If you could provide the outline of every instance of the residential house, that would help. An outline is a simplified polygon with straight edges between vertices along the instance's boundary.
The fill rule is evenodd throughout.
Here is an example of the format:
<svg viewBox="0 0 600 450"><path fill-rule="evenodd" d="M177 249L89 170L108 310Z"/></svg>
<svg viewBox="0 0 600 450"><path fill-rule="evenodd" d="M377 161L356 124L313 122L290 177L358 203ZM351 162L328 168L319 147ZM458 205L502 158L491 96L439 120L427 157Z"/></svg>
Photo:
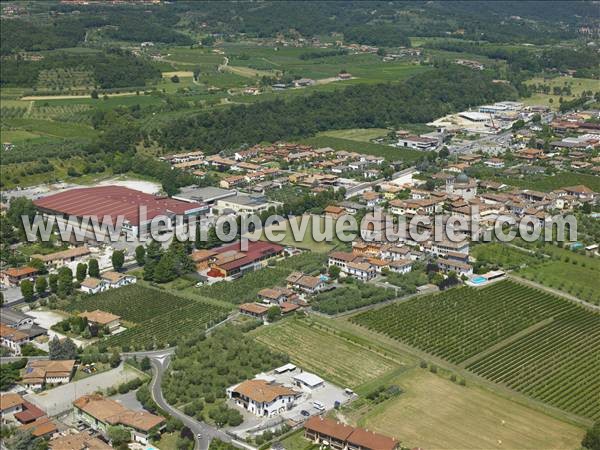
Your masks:
<svg viewBox="0 0 600 450"><path fill-rule="evenodd" d="M33 389L41 389L46 384L51 385L64 384L69 383L73 374L75 364L75 360L30 360L27 365L21 383Z"/></svg>
<svg viewBox="0 0 600 450"><path fill-rule="evenodd" d="M162 428L165 422L165 418L143 411L134 411L113 400L105 398L99 394L84 395L73 402L75 420L79 420L85 423L91 428L106 436L109 426L122 426L129 430L134 441L144 444L148 444L150 435Z"/></svg>
<svg viewBox="0 0 600 450"><path fill-rule="evenodd" d="M233 400L235 404L260 417L274 417L290 409L294 404L295 399L301 395L294 390L277 383L266 380L258 379L254 379L245 381L239 384L227 389L227 396Z"/></svg>
<svg viewBox="0 0 600 450"><path fill-rule="evenodd" d="M401 259L397 260L389 262L389 270L396 273L403 274L409 273L412 269L414 262L410 259Z"/></svg>
<svg viewBox="0 0 600 450"><path fill-rule="evenodd" d="M25 344L31 340L28 334L20 330L12 328L0 323L0 346L1 346L9 350L12 356L21 356L21 346Z"/></svg>
<svg viewBox="0 0 600 450"><path fill-rule="evenodd" d="M80 287L81 291L87 294L96 294L104 291L110 288L108 281L100 279L93 277L89 277L81 282Z"/></svg>
<svg viewBox="0 0 600 450"><path fill-rule="evenodd" d="M344 208L338 206L332 205L328 205L324 210L325 215L331 217L335 219L339 218L346 214L346 212Z"/></svg>
<svg viewBox="0 0 600 450"><path fill-rule="evenodd" d="M90 312L85 311L79 314L78 317L85 317L88 321L90 323L102 329L106 328L109 330L110 334L120 328L120 316L108 312L102 311L98 309Z"/></svg>
<svg viewBox="0 0 600 450"><path fill-rule="evenodd" d="M399 446L398 441L389 437L360 428L356 428L321 416L312 416L304 424L304 434L307 439L318 445L325 445L337 450L396 450Z"/></svg>
<svg viewBox="0 0 600 450"><path fill-rule="evenodd" d="M78 433L63 435L52 438L48 443L50 450L109 450L113 448L103 441L87 432L78 432Z"/></svg>
<svg viewBox="0 0 600 450"><path fill-rule="evenodd" d="M352 276L360 280L365 282L373 279L376 275L376 271L371 264L364 262L349 262L345 271L346 275Z"/></svg>
<svg viewBox="0 0 600 450"><path fill-rule="evenodd" d="M87 246L81 246L75 247L66 250L44 255L38 254L31 255L31 259L37 259L42 261L48 268L59 268L70 262L78 261L91 254L91 253Z"/></svg>
<svg viewBox="0 0 600 450"><path fill-rule="evenodd" d="M6 287L19 286L21 281L25 280L34 281L36 276L38 272L38 269L28 266L17 268L10 268L0 271L0 284Z"/></svg>
<svg viewBox="0 0 600 450"><path fill-rule="evenodd" d="M15 393L2 393L0 396L0 416L2 424L6 424L10 422L14 419L14 415L19 412L23 411L23 405L24 401L22 397Z"/></svg>
<svg viewBox="0 0 600 450"><path fill-rule="evenodd" d="M319 277L311 276L303 274L302 272L294 271L286 278L287 285L291 288L308 294L313 295L324 289L325 285L325 281Z"/></svg>
<svg viewBox="0 0 600 450"><path fill-rule="evenodd" d="M127 274L112 271L108 271L101 274L101 278L108 283L109 288L117 288L136 283L137 279L135 276Z"/></svg>
<svg viewBox="0 0 600 450"><path fill-rule="evenodd" d="M459 276L469 276L473 275L473 268L470 264L458 260L438 258L437 263L438 267L445 272L455 272Z"/></svg>
<svg viewBox="0 0 600 450"><path fill-rule="evenodd" d="M264 319L269 309L269 307L263 304L253 303L245 303L240 305L239 309L240 313L248 316L260 319Z"/></svg>
<svg viewBox="0 0 600 450"><path fill-rule="evenodd" d="M259 300L267 304L280 305L285 302L290 303L297 297L297 294L293 291L289 289L280 287L276 287L272 288L267 288L261 289L258 293Z"/></svg>

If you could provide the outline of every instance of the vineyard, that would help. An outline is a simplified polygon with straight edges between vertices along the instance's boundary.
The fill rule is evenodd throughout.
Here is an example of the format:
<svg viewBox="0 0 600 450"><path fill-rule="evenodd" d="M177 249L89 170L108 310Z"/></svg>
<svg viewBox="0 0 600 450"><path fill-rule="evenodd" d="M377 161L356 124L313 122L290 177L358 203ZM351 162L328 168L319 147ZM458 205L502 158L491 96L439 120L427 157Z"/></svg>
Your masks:
<svg viewBox="0 0 600 450"><path fill-rule="evenodd" d="M503 281L482 289L468 288L452 289L441 294L414 298L408 301L361 314L351 319L356 323L457 364L465 361L468 369L492 381L500 383L539 400L576 414L595 419L600 418L600 399L597 394L600 385L600 315L550 294L510 281ZM499 347L488 353L481 353L495 345ZM517 333L521 334L510 340Z"/></svg>
<svg viewBox="0 0 600 450"><path fill-rule="evenodd" d="M106 341L107 346L118 346L132 349L148 349L159 348L174 344L178 338L190 332L205 328L225 319L230 311L205 301L189 299L156 289L134 284L117 289L113 289L94 295L86 296L82 299L72 301L65 309L73 313L80 311L98 309L119 315L124 320L135 324L126 330L110 337Z"/></svg>
<svg viewBox="0 0 600 450"><path fill-rule="evenodd" d="M468 369L492 381L500 383L546 403L576 414L596 420L600 420L600 316L573 305L564 313L550 324L528 335L468 366Z"/></svg>
<svg viewBox="0 0 600 450"><path fill-rule="evenodd" d="M111 289L98 294L86 296L82 299L72 300L66 310L73 312L92 311L98 309L118 315L124 320L135 323L140 323L158 316L162 316L169 311L177 310L188 306L195 301L166 292L153 289L138 284L134 284L117 289Z"/></svg>
<svg viewBox="0 0 600 450"><path fill-rule="evenodd" d="M41 70L38 76L37 85L37 90L44 92L68 92L72 90L91 90L97 82L95 81L93 72L82 67L78 68L58 68L46 70Z"/></svg>
<svg viewBox="0 0 600 450"><path fill-rule="evenodd" d="M144 321L135 326L108 338L106 344L110 347L117 346L134 350L150 350L175 345L180 337L195 331L203 330L224 320L228 315L228 310L211 304L198 301L188 301L187 306L175 308L168 304L168 310L159 315Z"/></svg>

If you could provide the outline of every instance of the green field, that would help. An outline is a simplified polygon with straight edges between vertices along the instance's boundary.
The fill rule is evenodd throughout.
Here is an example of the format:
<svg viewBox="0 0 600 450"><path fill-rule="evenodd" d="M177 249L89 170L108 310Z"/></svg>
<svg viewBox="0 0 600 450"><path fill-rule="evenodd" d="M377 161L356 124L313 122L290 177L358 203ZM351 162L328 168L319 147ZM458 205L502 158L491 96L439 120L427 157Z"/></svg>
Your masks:
<svg viewBox="0 0 600 450"><path fill-rule="evenodd" d="M507 184L525 189L529 189L547 192L560 188L573 186L583 184L596 192L600 191L600 176L568 172L562 172L554 175L538 175L528 176L524 178L503 177L502 182Z"/></svg>
<svg viewBox="0 0 600 450"><path fill-rule="evenodd" d="M482 269L477 273L484 273L491 269L501 268L507 270L516 269L530 265L534 265L540 263L543 259L542 255L536 256L531 254L526 250L520 250L501 243L488 243L476 245L471 249L471 254L477 261L478 265L482 265Z"/></svg>
<svg viewBox="0 0 600 450"><path fill-rule="evenodd" d="M265 327L259 328L254 335L256 339L274 349L288 354L293 362L306 370L314 372L326 379L340 386L354 388L362 384L373 380L398 367L402 362L386 358L374 352L347 341L313 326L306 320L292 319Z"/></svg>
<svg viewBox="0 0 600 450"><path fill-rule="evenodd" d="M402 374L392 381L404 391L399 397L387 401L365 414L351 417L361 425L371 430L395 437L407 448L451 449L529 449L533 450L578 448L583 434L583 430L528 407L519 404L478 386L468 385L463 387L439 375L435 375L426 370L415 368Z"/></svg>
<svg viewBox="0 0 600 450"><path fill-rule="evenodd" d="M338 138L324 135L323 133L319 133L317 136L301 140L301 143L314 146L315 148L330 147L339 150L351 151L383 157L390 161L394 161L401 160L407 162L413 162L425 157L428 152L423 152L412 150L402 149L384 145L348 139Z"/></svg>
<svg viewBox="0 0 600 450"><path fill-rule="evenodd" d="M596 419L600 413L600 399L591 395L600 379L600 362L597 349L600 345L600 316L571 302L539 290L509 281L502 281L485 288L457 288L440 294L414 298L408 301L363 313L351 318L353 322L456 364L461 363L477 373L481 372L491 379L499 381L525 394L582 417ZM566 393L555 387L559 385L573 387ZM497 358L503 361L500 368L494 364Z"/></svg>
<svg viewBox="0 0 600 450"><path fill-rule="evenodd" d="M277 243L286 246L291 246L311 251L312 252L323 253L331 251L344 244L338 240L331 242L324 241L318 242L314 239L313 233L311 232L314 220L318 218L320 226L319 230L324 228L323 224L324 220L322 216L313 215L306 221L307 225L306 232L300 241L295 241L289 221L286 221L285 226L281 232L279 227L273 227L272 231L275 237L284 233L284 239ZM300 227L301 217L297 217L290 220L295 220L299 231ZM267 239L263 231L263 236L261 239L267 240Z"/></svg>
<svg viewBox="0 0 600 450"><path fill-rule="evenodd" d="M351 140L365 142L369 142L373 139L381 137L385 137L389 132L389 130L382 128L369 128L365 129L359 129L337 130L330 131L324 132L320 135L331 137Z"/></svg>
<svg viewBox="0 0 600 450"><path fill-rule="evenodd" d="M551 91L554 86L563 87L569 84L572 95L555 95L551 94L535 93L530 97L526 97L521 100L528 105L541 105L550 106L556 109L560 106L559 100L561 97L566 101L579 97L583 91L587 91L591 90L594 92L598 90L599 81L594 79L577 78L562 76L550 78L535 77L525 83L528 84L544 84L550 86Z"/></svg>

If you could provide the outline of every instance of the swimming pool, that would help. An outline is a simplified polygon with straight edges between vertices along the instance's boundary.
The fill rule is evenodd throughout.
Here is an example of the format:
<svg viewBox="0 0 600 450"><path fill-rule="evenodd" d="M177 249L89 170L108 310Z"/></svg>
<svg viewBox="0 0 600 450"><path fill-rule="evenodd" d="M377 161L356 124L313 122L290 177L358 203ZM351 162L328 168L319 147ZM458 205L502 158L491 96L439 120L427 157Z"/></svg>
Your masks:
<svg viewBox="0 0 600 450"><path fill-rule="evenodd" d="M474 284L481 284L486 282L487 280L488 279L482 276L478 276L473 278L469 281Z"/></svg>

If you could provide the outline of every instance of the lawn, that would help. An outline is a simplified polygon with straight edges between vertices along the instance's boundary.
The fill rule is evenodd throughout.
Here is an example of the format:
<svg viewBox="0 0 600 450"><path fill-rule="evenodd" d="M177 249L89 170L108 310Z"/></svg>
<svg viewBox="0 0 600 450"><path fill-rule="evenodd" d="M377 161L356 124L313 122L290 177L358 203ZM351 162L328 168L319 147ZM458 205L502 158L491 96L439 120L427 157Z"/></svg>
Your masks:
<svg viewBox="0 0 600 450"><path fill-rule="evenodd" d="M288 354L293 362L304 369L314 372L326 379L340 386L356 388L362 384L373 380L399 367L403 362L399 360L393 361L391 357L386 357L313 326L307 321L299 319L289 319L282 322L257 329L254 335L256 339L274 349Z"/></svg>
<svg viewBox="0 0 600 450"><path fill-rule="evenodd" d="M547 192L561 188L583 184L596 192L600 191L600 177L595 175L591 175L569 172L563 172L553 175L544 175L528 176L524 178L505 177L500 180L504 183L523 188Z"/></svg>
<svg viewBox="0 0 600 450"><path fill-rule="evenodd" d="M396 438L401 441L403 447L417 447L435 449L556 449L578 448L583 434L582 429L558 420L528 407L523 406L477 386L461 386L426 370L415 368L400 375L395 381L405 392L398 397L381 404L359 419L359 424L373 430Z"/></svg>
<svg viewBox="0 0 600 450"><path fill-rule="evenodd" d="M307 221L306 231L301 240L296 241L292 232L292 226L289 221L286 221L285 226L285 231L277 231L279 227L272 227L272 231L275 237L284 233L285 235L284 239L278 243L285 246L292 246L312 251L312 252L323 253L333 251L336 247L343 246L342 242L336 239L331 242L326 241L318 242L315 240L312 232L313 222L317 218L319 221L319 228L321 231L324 227L324 218L321 216L311 216ZM296 230L300 230L300 223L303 216L289 219L294 220L297 225ZM263 232L262 240L267 240L267 239Z"/></svg>
<svg viewBox="0 0 600 450"><path fill-rule="evenodd" d="M390 146L354 140L328 136L320 132L317 136L304 139L301 142L308 145L311 145L317 148L326 147L330 147L339 150L351 151L383 157L390 161L395 161L400 160L411 163L425 157L428 152L396 148Z"/></svg>

